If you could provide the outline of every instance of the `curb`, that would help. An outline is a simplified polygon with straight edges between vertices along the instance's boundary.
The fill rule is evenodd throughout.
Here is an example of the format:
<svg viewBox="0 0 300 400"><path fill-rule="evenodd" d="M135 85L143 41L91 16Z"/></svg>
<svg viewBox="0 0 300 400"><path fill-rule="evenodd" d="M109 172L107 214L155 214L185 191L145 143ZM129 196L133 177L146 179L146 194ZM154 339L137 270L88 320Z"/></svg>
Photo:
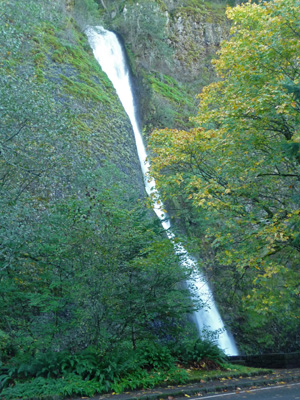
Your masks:
<svg viewBox="0 0 300 400"><path fill-rule="evenodd" d="M269 386L278 383L283 382L284 377L284 383L289 383L299 381L300 383L300 373L299 375L282 377L282 379L256 379L249 382L239 382L228 384L221 385L213 384L209 386L203 387L197 387L190 389L182 389L174 391L169 391L166 393L156 393L130 397L126 397L126 400L154 400L165 399L171 397L182 397L193 396L197 394L204 394L216 392L229 391L235 391L241 389L245 389L250 388L254 386L258 387ZM209 385L208 381L205 385Z"/></svg>

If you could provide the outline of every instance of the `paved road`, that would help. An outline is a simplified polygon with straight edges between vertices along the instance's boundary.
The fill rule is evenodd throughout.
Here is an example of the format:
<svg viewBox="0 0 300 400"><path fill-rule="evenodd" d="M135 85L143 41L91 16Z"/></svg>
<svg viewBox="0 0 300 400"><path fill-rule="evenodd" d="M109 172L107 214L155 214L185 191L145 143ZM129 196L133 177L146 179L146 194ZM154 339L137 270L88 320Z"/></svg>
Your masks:
<svg viewBox="0 0 300 400"><path fill-rule="evenodd" d="M248 390L243 390L230 393L223 393L207 395L203 394L202 396L192 396L189 398L185 397L184 400L205 400L203 399L212 400L280 400L300 400L300 383L290 383L292 384L278 385L274 386Z"/></svg>

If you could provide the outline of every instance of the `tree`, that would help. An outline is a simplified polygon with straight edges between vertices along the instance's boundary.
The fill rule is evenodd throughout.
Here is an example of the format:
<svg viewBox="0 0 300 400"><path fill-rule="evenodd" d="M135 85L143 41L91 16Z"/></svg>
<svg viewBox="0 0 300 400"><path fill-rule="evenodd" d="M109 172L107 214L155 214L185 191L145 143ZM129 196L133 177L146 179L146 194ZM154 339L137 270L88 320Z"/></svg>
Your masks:
<svg viewBox="0 0 300 400"><path fill-rule="evenodd" d="M1 47L0 108L1 119L0 126L0 334L6 344L0 346L4 362L18 352L27 354L49 350L55 352L65 349L76 351L93 343L101 348L119 341L131 340L133 344L143 337L158 337L153 331L153 321L161 321L166 330L177 335L182 313L191 308L189 297L179 287L187 272L179 269L176 257L162 230L146 210L143 200L138 201L138 195L143 196L132 165L126 165L126 157L130 158L131 149L126 146L126 156L118 155L125 162L119 167L129 171L125 176L103 162L110 157L115 160L124 140L130 147L131 129L111 84L105 79L105 85L100 82L103 74L91 54L81 53L82 45L87 43L61 11L61 1L21 2L12 0L4 2L4 12L0 14ZM64 71L77 76L82 85L70 94L64 84ZM81 7L92 12L95 6L91 0L75 2L75 13ZM109 120L109 142L105 140L105 122ZM113 133L118 134L118 143L113 143ZM68 88L74 88L78 82L73 81ZM73 41L66 40L70 33ZM98 82L93 85L91 76ZM99 115L104 119L99 124ZM105 105L109 98L110 107Z"/></svg>
<svg viewBox="0 0 300 400"><path fill-rule="evenodd" d="M152 161L152 172L163 194L189 205L192 212L191 219L198 220L202 218L202 226L206 223L205 234L201 235L201 250L205 249L203 242L209 243L215 253L215 263L236 270L236 282L248 280L244 290L243 307L269 319L280 311L294 321L298 318L299 296L299 244L300 212L299 208L300 190L300 143L299 128L300 116L299 77L300 73L299 64L300 37L299 24L299 0L276 0L272 2L263 2L258 5L248 3L227 11L227 16L232 20L231 39L222 45L219 59L214 62L221 79L205 88L200 96L199 114L195 119L199 127L188 132L170 130L154 131L150 146L155 155Z"/></svg>
<svg viewBox="0 0 300 400"><path fill-rule="evenodd" d="M125 5L121 14L114 20L114 25L117 29L126 39L126 43L130 45L135 54L143 63L146 60L151 68L166 62L170 63L172 51L167 42L167 36L166 32L167 18L161 11L160 6L156 1L150 0L152 1L143 1Z"/></svg>
<svg viewBox="0 0 300 400"><path fill-rule="evenodd" d="M32 352L50 349L75 351L92 344L102 349L127 340L135 347L136 343L147 338L151 340L168 337L178 337L185 314L193 310L187 290L180 286L189 275L190 271L181 268L172 247L157 219L150 215L143 202L130 194L134 191L124 181L124 176L110 165L92 173L85 172L84 178L86 187L81 196L68 196L48 202L37 215L24 207L23 224L15 234L6 246L16 248L11 264L4 267L2 262L0 272L1 314L3 318L0 329L11 337L9 343L15 351ZM33 219L29 225L27 218Z"/></svg>

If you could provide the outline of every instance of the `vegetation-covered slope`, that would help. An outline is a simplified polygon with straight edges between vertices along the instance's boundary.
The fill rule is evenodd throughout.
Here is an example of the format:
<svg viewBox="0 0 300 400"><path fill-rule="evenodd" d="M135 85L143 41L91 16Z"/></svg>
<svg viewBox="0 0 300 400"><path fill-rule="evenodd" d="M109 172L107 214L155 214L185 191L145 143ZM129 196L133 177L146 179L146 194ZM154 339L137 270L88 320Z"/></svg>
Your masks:
<svg viewBox="0 0 300 400"><path fill-rule="evenodd" d="M151 0L138 2L114 0L107 2L99 2L104 23L111 29L115 30L123 37L135 76L140 96L140 110L144 129L148 133L153 129L159 127L177 127L192 126L189 117L196 114L198 101L195 96L200 92L203 86L216 78L211 64L211 60L222 40L228 37L228 25L225 18L225 12L226 2L218 3L199 0L173 1Z"/></svg>
<svg viewBox="0 0 300 400"><path fill-rule="evenodd" d="M7 0L1 3L0 20L1 65L0 84L0 295L0 362L6 364L1 371L0 388L13 387L15 379L38 378L26 388L7 389L4 398L28 397L33 393L92 393L108 389L118 376L125 355L131 353L133 359L129 367L124 367L123 376L131 372L135 359L135 351L145 339L149 344L159 337L180 337L184 314L194 308L181 284L189 273L178 268L178 260L160 225L145 206L143 184L131 126L111 84L94 59L86 38L79 27L95 17L97 8L93 2L35 1ZM117 347L123 355L112 367L109 354ZM52 389L47 388L50 381L42 381L46 378L67 378ZM96 383L88 383L84 390L80 386L88 376L96 379ZM148 379L147 369L141 360L141 379Z"/></svg>
<svg viewBox="0 0 300 400"><path fill-rule="evenodd" d="M0 345L2 368L0 382L5 398L28 398L41 395L75 394L90 395L96 392L146 386L170 379L185 380L174 366L175 359L185 360L210 356L220 361L222 355L207 343L188 343L182 339L194 333L182 315L194 308L180 283L190 274L178 267L179 256L175 255L159 224L146 209L142 180L131 127L111 84L94 59L82 29L88 24L104 24L122 35L133 71L145 132L162 127L186 129L157 131L152 137L151 149L155 154L153 171L192 252L198 255L206 271L213 279L213 286L227 320L245 351L296 350L298 333L299 172L298 136L299 112L299 71L296 53L299 49L296 0L288 0L281 18L268 6L246 6L233 13L238 28L217 63L219 79L209 61L229 32L224 13L225 3L195 0L160 1L82 0L29 1L5 0L1 3L0 22L0 136ZM197 110L197 94L210 81L218 81L204 91L198 117L190 120Z"/></svg>

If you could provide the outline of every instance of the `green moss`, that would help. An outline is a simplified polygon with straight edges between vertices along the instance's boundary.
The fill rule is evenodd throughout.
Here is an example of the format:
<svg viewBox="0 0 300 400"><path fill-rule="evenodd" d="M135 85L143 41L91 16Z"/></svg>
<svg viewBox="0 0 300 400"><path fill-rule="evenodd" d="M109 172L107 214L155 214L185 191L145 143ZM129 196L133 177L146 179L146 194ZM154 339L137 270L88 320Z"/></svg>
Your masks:
<svg viewBox="0 0 300 400"><path fill-rule="evenodd" d="M41 68L37 67L35 70L35 74L34 78L35 77L37 82L40 83L44 83L45 81L44 72Z"/></svg>
<svg viewBox="0 0 300 400"><path fill-rule="evenodd" d="M60 73L60 77L65 83L64 87L67 92L73 95L78 96L86 100L95 100L100 102L109 103L111 101L107 94L102 91L98 90L100 89L94 86L96 85L91 86L83 82L75 81L61 74Z"/></svg>
<svg viewBox="0 0 300 400"><path fill-rule="evenodd" d="M24 81L34 93L46 93L53 104L62 103L67 113L62 117L65 128L65 134L74 136L74 146L78 146L82 149L81 156L94 161L99 166L104 158L119 165L126 166L130 174L129 179L137 183L140 178L134 138L128 118L107 75L103 72L94 57L86 36L78 28L68 13L62 15L56 8L55 2L29 0L25 2L9 1L13 10L7 9L10 13L0 13L1 25L7 35L2 35L1 48L2 59L0 63L2 73L8 79L29 78ZM26 9L27 20L23 17L20 11ZM41 118L43 118L43 110L41 106ZM45 22L46 17L51 22Z"/></svg>
<svg viewBox="0 0 300 400"><path fill-rule="evenodd" d="M106 75L101 70L98 64L92 55L85 36L78 32L73 28L73 35L74 43L67 42L64 38L59 37L60 31L56 30L51 24L42 24L36 29L35 44L36 45L34 58L36 66L40 70L35 72L40 81L43 75L40 68L45 67L46 54L48 54L51 60L57 64L68 66L73 68L72 79L70 77L70 70L67 77L61 72L60 77L65 83L64 87L67 93L77 96L86 100L95 100L101 102L111 102L110 97L114 94L112 85ZM66 22L70 30L70 19ZM88 48L85 51L84 47Z"/></svg>
<svg viewBox="0 0 300 400"><path fill-rule="evenodd" d="M225 14L226 6L227 8L226 4L222 3L212 2L206 2L205 4L207 9L214 15L218 18L222 18L224 20L226 19Z"/></svg>
<svg viewBox="0 0 300 400"><path fill-rule="evenodd" d="M199 22L203 21L213 23L219 23L226 20L225 13L226 5L212 2L200 2L196 0L187 0L183 5L176 9L176 15L180 14L182 18L192 18L194 21Z"/></svg>
<svg viewBox="0 0 300 400"><path fill-rule="evenodd" d="M188 105L188 106L192 107L194 106L192 98L186 91L175 79L171 77L166 75L157 74L155 75L150 75L149 80L152 86L153 90L162 96L175 103L179 105L184 104Z"/></svg>
<svg viewBox="0 0 300 400"><path fill-rule="evenodd" d="M41 26L36 30L35 45L35 54L40 54L42 50L46 55L45 72L40 69L36 72L37 81L43 79L45 74L49 78L59 79L63 82L59 91L68 103L80 103L89 112L80 114L72 124L77 135L81 137L81 143L86 154L98 153L107 158L111 158L114 151L118 147L118 157L124 158L129 164L133 154L125 154L126 143L118 143L118 136L125 138L128 127L123 127L126 115L115 93L113 86L94 58L85 35L75 29L69 19L67 23L72 42L68 41L60 31L45 25ZM53 63L57 65L59 73L52 71ZM116 128L118 118L120 127ZM129 142L133 138L126 138Z"/></svg>
<svg viewBox="0 0 300 400"><path fill-rule="evenodd" d="M239 378L240 376L247 377L252 377L265 374L272 373L273 371L269 369L255 368L238 365L227 364L223 366L223 370L214 370L210 371L200 370L188 370L189 378L189 382L197 382L202 380L209 381L215 379L219 379L221 378L230 380L233 378Z"/></svg>
<svg viewBox="0 0 300 400"><path fill-rule="evenodd" d="M53 61L57 63L63 63L65 60L64 53L59 50L55 50L51 55L51 57L52 61Z"/></svg>
<svg viewBox="0 0 300 400"><path fill-rule="evenodd" d="M149 84L151 89L150 94L146 96L149 100L146 106L148 108L147 117L145 120L145 128L146 134L157 128L163 128L165 127L183 129L188 129L194 125L189 118L197 112L197 103L194 96L193 91L189 89L187 85L180 83L175 79L173 77L155 72L151 74L145 74L145 79Z"/></svg>
<svg viewBox="0 0 300 400"><path fill-rule="evenodd" d="M45 33L44 41L46 44L51 45L54 49L58 49L62 47L62 45L57 37L55 36L51 33L47 33L46 35Z"/></svg>
<svg viewBox="0 0 300 400"><path fill-rule="evenodd" d="M163 13L164 12L168 10L168 9L165 3L161 0L155 0L156 2L159 6Z"/></svg>
<svg viewBox="0 0 300 400"><path fill-rule="evenodd" d="M33 58L34 64L37 66L44 66L46 59L45 54L40 52L39 52L35 54Z"/></svg>

